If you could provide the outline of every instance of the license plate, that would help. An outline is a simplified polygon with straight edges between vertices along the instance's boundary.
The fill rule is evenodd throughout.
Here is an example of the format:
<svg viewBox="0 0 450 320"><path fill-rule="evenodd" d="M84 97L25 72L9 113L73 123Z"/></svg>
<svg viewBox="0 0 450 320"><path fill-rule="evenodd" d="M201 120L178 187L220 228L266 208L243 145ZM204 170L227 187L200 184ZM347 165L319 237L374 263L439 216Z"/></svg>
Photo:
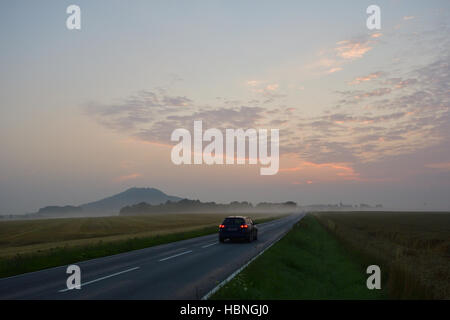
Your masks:
<svg viewBox="0 0 450 320"><path fill-rule="evenodd" d="M235 231L238 229L236 228L230 228L227 230L231 231Z"/></svg>

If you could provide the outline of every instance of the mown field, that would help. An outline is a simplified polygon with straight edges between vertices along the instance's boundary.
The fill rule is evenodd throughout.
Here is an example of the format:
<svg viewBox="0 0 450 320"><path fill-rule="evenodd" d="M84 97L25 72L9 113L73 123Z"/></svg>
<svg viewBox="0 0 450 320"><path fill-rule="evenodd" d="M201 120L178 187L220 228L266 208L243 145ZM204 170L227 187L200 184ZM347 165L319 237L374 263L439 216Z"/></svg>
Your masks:
<svg viewBox="0 0 450 320"><path fill-rule="evenodd" d="M288 234L254 261L232 280L213 295L210 299L340 299L386 299L385 290L368 290L366 286L366 266L349 252L311 215L308 215L298 222Z"/></svg>
<svg viewBox="0 0 450 320"><path fill-rule="evenodd" d="M382 273L383 286L387 289L390 297L410 299L450 299L450 213L388 212L366 212L336 213L316 213L317 218L326 229L332 234L350 251L368 264L377 264L381 267Z"/></svg>
<svg viewBox="0 0 450 320"><path fill-rule="evenodd" d="M146 216L140 216L55 219L0 221L0 277L8 276L99 257L128 251L209 234L217 232L217 227L227 214L154 214ZM282 216L274 214L250 214L258 223L271 220Z"/></svg>

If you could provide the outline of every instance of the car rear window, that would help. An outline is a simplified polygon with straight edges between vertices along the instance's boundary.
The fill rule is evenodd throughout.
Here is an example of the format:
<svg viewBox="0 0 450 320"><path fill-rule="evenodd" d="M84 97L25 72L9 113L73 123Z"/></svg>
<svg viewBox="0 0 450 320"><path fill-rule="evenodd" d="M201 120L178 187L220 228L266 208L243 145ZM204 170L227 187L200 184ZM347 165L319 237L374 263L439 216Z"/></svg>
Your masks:
<svg viewBox="0 0 450 320"><path fill-rule="evenodd" d="M223 223L225 225L240 225L244 224L244 219L242 218L226 218Z"/></svg>

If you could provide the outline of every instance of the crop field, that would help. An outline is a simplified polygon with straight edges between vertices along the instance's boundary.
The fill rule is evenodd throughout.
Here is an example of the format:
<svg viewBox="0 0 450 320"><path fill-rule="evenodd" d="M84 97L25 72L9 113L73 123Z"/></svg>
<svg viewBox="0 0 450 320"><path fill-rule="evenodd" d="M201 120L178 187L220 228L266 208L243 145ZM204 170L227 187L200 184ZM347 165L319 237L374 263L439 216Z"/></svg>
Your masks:
<svg viewBox="0 0 450 320"><path fill-rule="evenodd" d="M144 216L119 216L109 217L53 219L0 221L0 277L8 276L74 262L118 253L209 234L217 232L217 226L228 214L155 214ZM250 216L257 222L267 221L283 216L279 214L252 214Z"/></svg>
<svg viewBox="0 0 450 320"><path fill-rule="evenodd" d="M337 213L330 212L326 213L317 213L316 217L327 230L337 237L344 246L369 264L376 264L381 266L383 286L387 288L390 296L396 298L450 299L450 213L404 212L365 212Z"/></svg>

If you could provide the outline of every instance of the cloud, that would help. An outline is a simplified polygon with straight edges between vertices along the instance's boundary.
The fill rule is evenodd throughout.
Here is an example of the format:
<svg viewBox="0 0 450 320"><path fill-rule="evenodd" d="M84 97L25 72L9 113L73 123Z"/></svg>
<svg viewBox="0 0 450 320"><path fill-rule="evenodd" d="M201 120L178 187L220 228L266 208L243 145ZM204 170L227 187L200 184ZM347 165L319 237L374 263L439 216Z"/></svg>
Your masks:
<svg viewBox="0 0 450 320"><path fill-rule="evenodd" d="M294 154L306 161L314 163L344 163L350 166L365 163L383 161L388 158L404 154L411 154L428 146L436 146L450 139L450 124L448 87L449 79L449 60L441 56L415 69L410 70L406 75L400 74L394 76L393 70L389 70L390 78L384 78L388 73L382 70L354 78L353 83L366 83L370 86L382 84L385 86L361 90L336 91L342 98L338 102L342 106L337 113L329 110L321 115L301 119L292 106L264 108L239 104L239 100L217 99L217 105L197 104L189 97L156 91L143 91L126 98L121 102L109 105L94 105L92 114L101 124L146 142L170 145L170 135L175 128L191 128L194 120L203 120L205 129L212 127L221 129L230 128L263 128L282 127L280 134L280 151L282 155ZM278 83L273 82L251 87L267 99L280 91ZM258 99L251 104L256 105L265 102Z"/></svg>
<svg viewBox="0 0 450 320"><path fill-rule="evenodd" d="M174 113L182 111L195 103L185 96L172 96L156 90L152 91L141 90L136 93L125 98L118 102L110 104L103 104L89 103L85 108L85 112L90 116L95 118L104 126L119 132L134 130L138 126L152 121L155 117L163 113Z"/></svg>
<svg viewBox="0 0 450 320"><path fill-rule="evenodd" d="M306 161L299 161L295 167L280 168L279 172L282 174L287 174L294 179L293 184L302 184L298 181L304 181L310 185L313 181L318 182L322 182L337 181L341 180L346 181L356 181L360 179L360 174L356 172L348 163L317 163Z"/></svg>
<svg viewBox="0 0 450 320"><path fill-rule="evenodd" d="M367 177L359 168L365 168L374 163L384 163L387 169L391 160L416 154L428 148L433 151L450 149L445 143L450 140L450 106L448 86L450 82L449 51L449 41L437 43L438 49L430 47L428 55L422 57L420 66L413 66L410 62L403 68L393 68L388 62L385 68L377 67L377 71L362 75L356 75L346 84L362 86L336 91L337 99L325 112L309 116L304 114L297 105L266 105L285 95L281 93L280 84L275 81L250 80L246 82L250 93L256 93L258 97L223 98L217 99L211 104L199 103L187 96L159 90L141 91L115 103L91 105L90 114L103 125L122 132L140 141L170 145L170 134L176 128L192 128L193 120L203 120L205 130L209 127L223 128L263 128L280 127L280 152L283 157L294 155L303 161L284 167L288 169L306 167L310 170L316 170L317 176L301 176L302 170L286 170L285 174L294 174L292 181L303 182L309 180L318 183L327 179L327 174L334 178L347 178L354 181L366 181ZM310 67L324 74L335 68L344 68L346 64L364 57L368 51L362 48L373 48L380 37L373 34L351 40L339 42L335 49L324 51L317 62ZM447 166L431 161L419 164L422 169L444 170ZM370 177L372 181L391 177ZM353 169L353 173L335 165ZM439 159L446 159L449 152L443 154Z"/></svg>
<svg viewBox="0 0 450 320"><path fill-rule="evenodd" d="M392 89L390 88L378 88L371 91L368 91L360 94L356 94L354 97L355 99L359 99L371 97L378 97L391 93Z"/></svg>
<svg viewBox="0 0 450 320"><path fill-rule="evenodd" d="M259 86L259 88L255 88L251 90L254 92L262 95L265 99L263 102L265 104L274 102L276 99L283 98L287 95L280 93L279 92L279 84L277 83L270 83L263 86L264 87Z"/></svg>
<svg viewBox="0 0 450 320"><path fill-rule="evenodd" d="M384 87L385 88L378 88L370 90L365 91L361 90L345 91L336 91L336 93L338 93L346 97L345 98L345 99L339 101L340 104L354 104L368 98L379 97L390 94L392 90L393 89Z"/></svg>
<svg viewBox="0 0 450 320"><path fill-rule="evenodd" d="M379 71L377 72L371 73L365 76L358 77L349 83L350 85L359 84L365 82L367 82L381 77L386 73Z"/></svg>
<svg viewBox="0 0 450 320"><path fill-rule="evenodd" d="M131 173L133 174L123 175L118 177L114 179L114 181L119 182L127 181L128 180L132 180L137 178L141 176L141 174L137 173Z"/></svg>
<svg viewBox="0 0 450 320"><path fill-rule="evenodd" d="M168 96L164 96L162 101L164 106L180 106L184 107L187 106L193 102L192 100L184 96L178 96L172 97Z"/></svg>
<svg viewBox="0 0 450 320"><path fill-rule="evenodd" d="M240 100L230 100L226 98L217 98L214 105L197 104L188 96L171 94L166 90L142 90L111 104L99 103L90 103L85 109L87 114L98 121L102 126L135 139L161 145L171 145L170 136L174 129L181 128L191 128L195 120L203 120L205 128L210 127L221 129L232 128L268 128L288 125L289 119L285 119L286 115L290 115L297 109L285 107L272 108L268 107L264 108L257 106L261 103L266 104L284 95L279 93L279 83L269 83L260 88L253 88L266 99L261 101L253 99L252 106L241 104Z"/></svg>
<svg viewBox="0 0 450 320"><path fill-rule="evenodd" d="M294 185L298 185L309 184L313 184L313 181L311 180L307 180L303 182L301 181L294 181L290 184Z"/></svg>
<svg viewBox="0 0 450 320"><path fill-rule="evenodd" d="M263 87L257 88L258 89L253 89L254 92L261 93L264 95L268 95L272 94L279 89L279 84L275 83L271 83L273 84L268 84Z"/></svg>
<svg viewBox="0 0 450 320"><path fill-rule="evenodd" d="M251 87L255 87L261 84L262 82L263 84L263 81L257 80L250 80L246 82L246 85Z"/></svg>
<svg viewBox="0 0 450 320"><path fill-rule="evenodd" d="M343 70L343 68L339 67L334 67L336 68L331 68L330 71L329 69L327 73L329 74L337 72Z"/></svg>
<svg viewBox="0 0 450 320"><path fill-rule="evenodd" d="M316 163L340 162L362 167L369 163L384 163L387 167L390 160L403 156L417 154L427 149L437 153L442 153L442 157L450 156L450 151L446 152L442 150L450 150L450 97L448 87L450 80L450 71L448 51L440 50L436 52L430 51L430 55L423 58L420 66L409 66L404 73L390 68L387 72L382 69L364 76L355 77L350 84L366 83L369 89L365 90L347 90L335 91L342 97L335 106L339 107L339 112L328 110L321 115L302 119L298 124L302 136L288 140L280 149L286 153L297 154L302 159ZM446 163L435 164L431 161L420 165L446 171ZM389 74L390 78L385 77Z"/></svg>
<svg viewBox="0 0 450 320"><path fill-rule="evenodd" d="M276 84L270 84L265 87L265 90L268 91L272 92L276 91L279 87L279 85L275 83Z"/></svg>
<svg viewBox="0 0 450 320"><path fill-rule="evenodd" d="M157 121L151 123L133 134L135 137L147 141L165 144L170 143L170 136L173 131L178 128L192 128L194 120L203 120L204 131L208 128L217 128L221 130L228 128L255 128L259 126L258 121L263 120L265 116L265 109L258 107L252 107L242 106L237 108L228 108L224 107L212 109L195 111L184 115L169 115Z"/></svg>
<svg viewBox="0 0 450 320"><path fill-rule="evenodd" d="M335 49L339 57L346 59L357 59L361 58L369 51L374 47L370 46L368 41L350 40L346 40L336 43L339 45Z"/></svg>
<svg viewBox="0 0 450 320"><path fill-rule="evenodd" d="M347 40L338 41L334 47L330 49L322 50L318 53L319 60L307 66L308 69L318 70L320 74L331 74L336 72L342 70L344 65L352 61L363 58L366 53L373 49L374 46L382 35L381 33L375 33L371 34L366 34Z"/></svg>
<svg viewBox="0 0 450 320"><path fill-rule="evenodd" d="M439 169L445 171L450 171L450 162L442 162L440 163L433 163L425 164L425 167L435 169Z"/></svg>
<svg viewBox="0 0 450 320"><path fill-rule="evenodd" d="M389 79L388 79L383 83L387 84L392 85L394 88L399 89L416 84L418 81L417 79L413 78L406 79L398 78L391 78Z"/></svg>

